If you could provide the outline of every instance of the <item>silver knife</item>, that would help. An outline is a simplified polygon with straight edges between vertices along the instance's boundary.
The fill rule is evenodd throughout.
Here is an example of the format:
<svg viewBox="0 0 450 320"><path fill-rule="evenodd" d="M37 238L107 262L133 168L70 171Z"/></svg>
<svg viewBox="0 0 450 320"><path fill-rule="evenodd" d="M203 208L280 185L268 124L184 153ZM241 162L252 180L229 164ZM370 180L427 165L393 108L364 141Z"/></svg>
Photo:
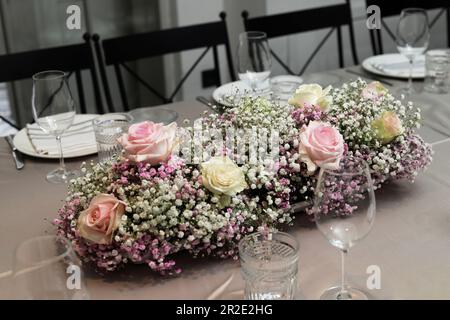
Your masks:
<svg viewBox="0 0 450 320"><path fill-rule="evenodd" d="M9 145L12 151L12 154L15 164L17 170L21 170L24 166L22 155L17 149L14 144L12 136L6 136L5 139Z"/></svg>
<svg viewBox="0 0 450 320"><path fill-rule="evenodd" d="M199 102L207 106L213 111L217 113L223 113L223 108L218 105L212 103L206 98L202 96L197 96L196 99Z"/></svg>

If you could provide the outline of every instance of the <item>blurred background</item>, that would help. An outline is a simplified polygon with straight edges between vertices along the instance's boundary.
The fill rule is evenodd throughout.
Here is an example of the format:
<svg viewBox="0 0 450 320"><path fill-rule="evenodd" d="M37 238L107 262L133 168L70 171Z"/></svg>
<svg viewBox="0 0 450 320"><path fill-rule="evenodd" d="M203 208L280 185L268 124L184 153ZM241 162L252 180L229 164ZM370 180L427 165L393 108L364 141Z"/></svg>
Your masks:
<svg viewBox="0 0 450 320"><path fill-rule="evenodd" d="M233 58L235 59L238 36L244 29L241 12L246 9L252 17L342 3L342 0L129 0L0 0L0 54L12 53L82 42L82 36L85 32L98 33L103 40L123 35L214 21L218 21L219 12L223 11L227 12L227 23ZM204 49L200 49L166 56L141 60L132 64L133 68L152 85L166 94L170 94L182 76L192 65ZM327 30L319 30L270 40L270 45L293 70L299 70L312 51L326 34ZM11 118L21 125L30 120L31 79L0 85L0 114ZM213 57L209 53L200 63L178 93L174 100L193 100L197 95L210 96L215 87L202 85L204 72L213 69ZM366 0L351 0L351 6L359 61L373 54L366 25ZM334 69L338 68L336 40L331 39L318 54L307 69L305 73ZM144 106L158 105L162 102L128 76L124 78L129 95L131 105ZM74 4L81 8L81 30L68 30L66 26L67 7ZM224 48L219 49L222 83L230 81L227 69ZM348 32L344 26L343 35L346 67L352 64L351 53L349 49ZM446 37L432 37L429 48L446 47ZM433 28L433 34L441 34L446 32L445 19L440 19ZM397 52L393 41L384 41L384 53ZM286 73L279 64L272 63L272 76ZM119 99L115 80L110 82L113 99ZM394 31L398 17L392 17L385 20ZM92 92L86 91L86 101L92 101ZM109 78L113 78L113 70L109 67L107 71ZM0 123L0 130L7 130L6 124ZM91 78L84 74L84 81L89 82ZM431 18L438 12L428 11Z"/></svg>

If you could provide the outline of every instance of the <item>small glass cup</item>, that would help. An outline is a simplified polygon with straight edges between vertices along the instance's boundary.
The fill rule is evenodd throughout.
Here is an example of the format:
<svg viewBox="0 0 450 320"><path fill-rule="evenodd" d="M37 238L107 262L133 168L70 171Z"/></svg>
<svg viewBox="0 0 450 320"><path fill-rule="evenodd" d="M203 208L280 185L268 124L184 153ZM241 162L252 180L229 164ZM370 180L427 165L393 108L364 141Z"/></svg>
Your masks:
<svg viewBox="0 0 450 320"><path fill-rule="evenodd" d="M297 76L287 75L283 75L279 76L275 76L270 79L271 88L273 93L273 97L278 100L283 102L287 102L292 96L295 92L298 87L303 83L303 79Z"/></svg>
<svg viewBox="0 0 450 320"><path fill-rule="evenodd" d="M448 93L450 88L449 87L450 58L450 50L431 50L426 53L425 58L426 73L424 85L424 90L431 93Z"/></svg>
<svg viewBox="0 0 450 320"><path fill-rule="evenodd" d="M111 113L109 114L102 115L93 119L93 125L97 144L98 156L99 162L109 161L121 152L122 147L117 140L122 134L127 132L130 125L133 119L129 114L121 113Z"/></svg>
<svg viewBox="0 0 450 320"><path fill-rule="evenodd" d="M296 238L286 233L281 232L271 233L265 233L258 232L245 236L239 243L239 252L242 274L245 281L245 300L290 300L294 299L297 289L298 260L299 244Z"/></svg>

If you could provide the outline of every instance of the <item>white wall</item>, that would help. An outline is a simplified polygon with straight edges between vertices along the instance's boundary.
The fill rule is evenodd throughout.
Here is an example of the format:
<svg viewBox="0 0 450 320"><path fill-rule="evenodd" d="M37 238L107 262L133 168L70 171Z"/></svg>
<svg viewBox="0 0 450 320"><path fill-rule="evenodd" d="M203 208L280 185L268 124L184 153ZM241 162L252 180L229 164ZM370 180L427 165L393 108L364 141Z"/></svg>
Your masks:
<svg viewBox="0 0 450 320"><path fill-rule="evenodd" d="M176 9L178 26L184 26L201 23L216 21L220 20L219 14L224 8L223 0L194 0L188 1L182 0L178 0ZM200 62L191 76L186 81L182 88L182 92L178 97L183 100L192 99L199 95L207 95L211 93L211 89L201 89L201 72L210 69L214 67L212 51L211 50ZM186 73L202 53L205 49L200 49L192 50L181 55L180 63L181 65L179 77L177 81ZM223 48L219 48L219 60L221 63L220 73L222 78L225 82L229 80L226 62L226 57Z"/></svg>

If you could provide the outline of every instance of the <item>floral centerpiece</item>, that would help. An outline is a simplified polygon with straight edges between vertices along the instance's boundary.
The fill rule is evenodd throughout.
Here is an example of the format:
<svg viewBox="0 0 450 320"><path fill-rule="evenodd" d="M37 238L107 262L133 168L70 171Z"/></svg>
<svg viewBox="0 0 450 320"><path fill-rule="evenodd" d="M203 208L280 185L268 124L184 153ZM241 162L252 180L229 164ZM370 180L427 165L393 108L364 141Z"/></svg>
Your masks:
<svg viewBox="0 0 450 320"><path fill-rule="evenodd" d="M368 162L376 188L392 179L407 179L411 180L431 162L431 149L414 131L420 124L420 111L410 103L404 105L396 99L378 82L367 84L360 79L337 88L322 88L317 84L301 85L285 106L260 98L244 98L237 107L226 110L223 114L206 114L191 127L183 131L174 124L167 125L145 122L132 125L119 140L125 151L111 162L82 164L83 176L71 181L67 198L55 221L58 236L69 240L82 260L100 271L112 271L131 263L146 263L152 270L162 273L177 273L181 271L174 261L175 253L185 249L194 256L214 255L223 258L237 258L237 243L243 235L259 230L268 230L290 225L294 217L293 205L300 202L308 204L313 195L319 168L335 169L350 156L360 158ZM269 143L253 146L254 137L270 136L273 151L268 151ZM335 190L337 206L342 206L342 214L351 214L351 207L339 202L339 190ZM224 141L219 138L225 132L233 134ZM199 127L204 131L200 136L196 131ZM207 140L214 146L208 149Z"/></svg>

